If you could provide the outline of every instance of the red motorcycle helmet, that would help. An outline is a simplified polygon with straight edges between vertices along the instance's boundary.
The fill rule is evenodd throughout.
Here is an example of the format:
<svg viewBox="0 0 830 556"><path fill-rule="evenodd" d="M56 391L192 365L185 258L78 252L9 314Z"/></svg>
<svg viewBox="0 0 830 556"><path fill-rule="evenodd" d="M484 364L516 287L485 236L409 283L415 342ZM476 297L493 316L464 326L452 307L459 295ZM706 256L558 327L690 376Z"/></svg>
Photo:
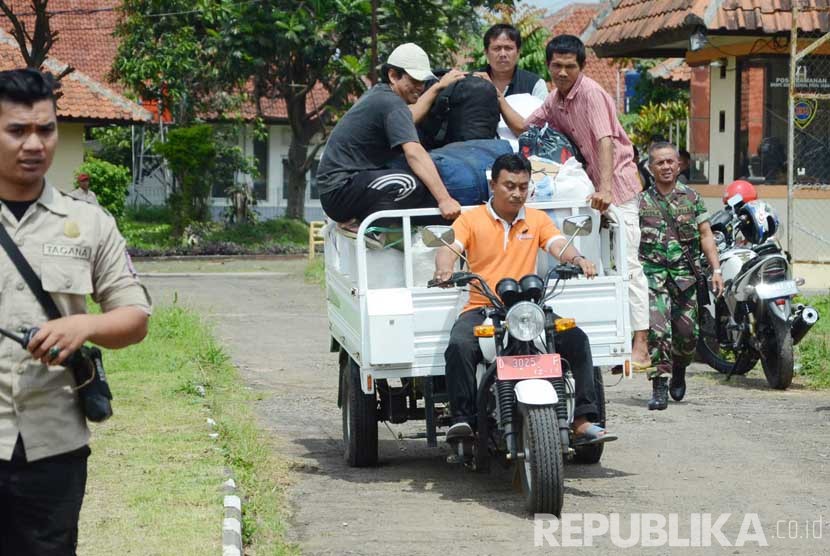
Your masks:
<svg viewBox="0 0 830 556"><path fill-rule="evenodd" d="M747 181L743 180L736 180L726 187L722 199L723 203L727 204L728 200L734 196L739 194L743 197L743 202L746 203L756 200L758 197L755 187Z"/></svg>

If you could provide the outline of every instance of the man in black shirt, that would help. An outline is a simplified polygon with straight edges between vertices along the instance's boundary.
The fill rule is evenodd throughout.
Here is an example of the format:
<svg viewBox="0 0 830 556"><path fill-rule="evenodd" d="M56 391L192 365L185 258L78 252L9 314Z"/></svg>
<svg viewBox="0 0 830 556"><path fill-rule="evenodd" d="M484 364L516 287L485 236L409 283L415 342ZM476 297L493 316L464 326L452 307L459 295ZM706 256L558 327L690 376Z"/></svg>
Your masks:
<svg viewBox="0 0 830 556"><path fill-rule="evenodd" d="M543 101L549 93L545 81L536 74L518 68L518 62L521 52L522 39L518 30L510 24L499 23L492 26L488 29L483 38L484 50L488 63L481 71L486 74L502 96L508 96L518 94L530 94Z"/></svg>
<svg viewBox="0 0 830 556"><path fill-rule="evenodd" d="M415 125L425 116L438 93L465 75L457 70L450 71L435 85L424 91L424 80L434 78L426 53L412 42L396 47L381 69L381 81L364 94L336 125L329 138L318 169L317 177L322 208L330 218L348 226L376 211L437 206L444 218L452 220L460 214L460 204L449 195L432 160L420 143ZM411 171L386 168L389 161L403 152Z"/></svg>

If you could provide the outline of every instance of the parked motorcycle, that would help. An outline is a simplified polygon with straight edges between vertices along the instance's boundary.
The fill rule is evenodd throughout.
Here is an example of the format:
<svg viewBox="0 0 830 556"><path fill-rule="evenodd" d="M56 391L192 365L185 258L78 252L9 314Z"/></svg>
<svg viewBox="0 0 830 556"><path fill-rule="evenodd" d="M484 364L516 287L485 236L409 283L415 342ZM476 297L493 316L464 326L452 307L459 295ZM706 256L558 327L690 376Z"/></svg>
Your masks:
<svg viewBox="0 0 830 556"><path fill-rule="evenodd" d="M745 203L739 194L729 199L728 206L714 214L710 221L717 246L724 285L723 296L716 298L711 292L708 302L699 315L700 332L697 347L698 356L710 366L725 374L744 374L751 370L760 358L767 381L773 389L786 389L792 383L794 362L793 347L800 342L818 320L819 314L815 308L792 303L792 298L798 294L800 283L792 279L789 256L774 237L778 227L778 218L773 208L765 201L757 200ZM712 273L705 258L701 257L703 270L710 279Z"/></svg>
<svg viewBox="0 0 830 556"><path fill-rule="evenodd" d="M499 280L495 293L481 276L468 272L456 272L445 282L430 281L429 286L469 286L484 295L490 302L485 323L475 329L485 359L477 374L477 436L456 443L452 461L461 462L476 470L487 470L491 456L502 457L505 464L518 464L527 510L532 513L560 514L564 493L563 456L587 463L599 462L603 449L603 443L577 446L570 427L575 405L575 382L568 365L555 350L554 336L576 326L573 318L557 318L547 302L561 292L565 282L582 273L580 268L570 264L559 264L551 269L544 280L536 274L530 274L517 281L511 278ZM590 232L591 218L573 217L566 220L562 230L572 238ZM604 394L601 374L596 367L594 371L601 425L605 426ZM453 238L443 238L448 245Z"/></svg>

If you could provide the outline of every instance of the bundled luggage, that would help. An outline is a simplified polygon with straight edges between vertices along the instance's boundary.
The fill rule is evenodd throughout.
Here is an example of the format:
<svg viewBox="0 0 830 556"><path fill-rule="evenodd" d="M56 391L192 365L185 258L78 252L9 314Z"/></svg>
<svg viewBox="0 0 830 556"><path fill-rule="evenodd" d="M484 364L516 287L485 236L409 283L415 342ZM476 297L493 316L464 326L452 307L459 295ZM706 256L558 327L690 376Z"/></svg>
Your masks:
<svg viewBox="0 0 830 556"><path fill-rule="evenodd" d="M468 74L466 78L456 81L439 93L427 115L418 127L421 143L428 150L440 147L454 142L482 139L492 139L496 137L500 114L498 98L495 88L490 82Z"/></svg>
<svg viewBox="0 0 830 556"><path fill-rule="evenodd" d="M476 205L486 202L490 195L487 173L496 158L504 154L509 154L513 152L508 141L493 139L487 139L452 143L433 150L429 153L449 194L462 205ZM400 157L390 162L390 168L409 169L404 157Z"/></svg>
<svg viewBox="0 0 830 556"><path fill-rule="evenodd" d="M569 158L574 157L584 165L585 161L580 152L567 135L546 125L541 128L532 126L519 137L519 152L526 157L534 155L563 165Z"/></svg>

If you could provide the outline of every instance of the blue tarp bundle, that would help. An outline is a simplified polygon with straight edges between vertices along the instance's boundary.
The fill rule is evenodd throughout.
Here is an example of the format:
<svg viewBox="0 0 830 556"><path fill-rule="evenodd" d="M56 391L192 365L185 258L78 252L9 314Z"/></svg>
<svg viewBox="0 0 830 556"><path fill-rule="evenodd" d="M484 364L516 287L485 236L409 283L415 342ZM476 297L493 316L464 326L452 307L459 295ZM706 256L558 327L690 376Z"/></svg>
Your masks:
<svg viewBox="0 0 830 556"><path fill-rule="evenodd" d="M429 153L450 195L462 205L475 205L485 203L489 198L490 194L486 171L490 169L495 159L504 154L509 154L513 152L509 142L496 139L484 139L452 143L428 152ZM405 158L400 157L390 162L390 167L404 169L408 168Z"/></svg>

